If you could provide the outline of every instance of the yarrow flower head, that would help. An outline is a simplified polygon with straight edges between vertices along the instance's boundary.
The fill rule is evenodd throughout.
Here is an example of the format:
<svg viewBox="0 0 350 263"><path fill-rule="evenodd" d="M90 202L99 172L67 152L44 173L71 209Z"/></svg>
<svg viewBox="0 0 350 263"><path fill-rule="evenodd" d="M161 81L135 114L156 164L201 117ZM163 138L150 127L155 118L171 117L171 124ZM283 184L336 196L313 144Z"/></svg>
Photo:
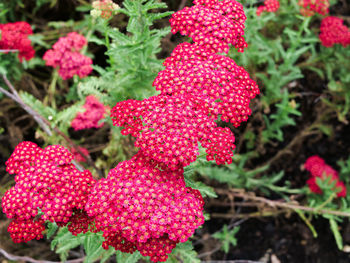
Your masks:
<svg viewBox="0 0 350 263"><path fill-rule="evenodd" d="M322 194L322 191L317 183L317 178L319 178L323 181L328 180L330 184L334 183L335 185L333 190L336 192L338 197L346 197L346 188L343 182L339 180L338 172L334 170L331 166L327 165L323 159L318 156L310 156L306 161L304 165L305 169L310 172L310 177L307 181L310 191L317 194Z"/></svg>
<svg viewBox="0 0 350 263"><path fill-rule="evenodd" d="M265 0L263 5L258 7L256 13L259 17L260 16L262 12L275 12L279 9L280 5L279 1L277 0Z"/></svg>
<svg viewBox="0 0 350 263"><path fill-rule="evenodd" d="M327 15L329 12L328 7L329 9L330 3L329 5L329 0L299 0L299 6L301 7L300 12L303 16L312 16L316 13L323 15Z"/></svg>
<svg viewBox="0 0 350 263"><path fill-rule="evenodd" d="M350 29L345 26L342 19L335 17L330 16L325 18L321 21L320 33L319 37L323 46L327 47L331 47L335 44L340 44L344 46L345 47L349 45L350 45Z"/></svg>
<svg viewBox="0 0 350 263"><path fill-rule="evenodd" d="M0 24L0 49L12 51L15 50L19 51L18 56L20 61L24 59L29 60L33 58L36 53L31 45L31 40L27 37L33 33L31 26L26 22L13 22L15 23Z"/></svg>
<svg viewBox="0 0 350 263"><path fill-rule="evenodd" d="M79 112L76 116L72 121L71 123L71 127L75 130L79 130L91 128L101 128L104 124L100 122L110 110L110 108L101 103L95 96L91 95L90 95L86 97L85 103L83 107L86 110L83 112Z"/></svg>
<svg viewBox="0 0 350 263"><path fill-rule="evenodd" d="M232 152L235 147L234 142L234 136L228 128L224 128L218 127L213 118L209 116L209 104L204 101L198 101L198 98L189 95L185 96L171 96L159 95L140 101L134 100L130 100L119 102L112 110L111 116L113 124L124 128L121 133L124 135L130 134L136 138L135 146L141 148L143 154L163 165L169 169L175 170L181 167L188 165L195 160L199 154L198 143L200 142L207 150L209 160L215 159L218 164L231 163L233 154Z"/></svg>
<svg viewBox="0 0 350 263"><path fill-rule="evenodd" d="M180 34L190 36L197 45L202 46L209 51L213 53L221 52L224 53L228 53L229 48L229 44L231 44L241 52L247 47L247 45L243 37L244 33L244 24L246 17L244 13L242 4L234 0L225 0L221 1L217 0L194 0L195 5L191 7L187 7L173 14L170 22L172 29L172 33L180 32Z"/></svg>
<svg viewBox="0 0 350 263"><path fill-rule="evenodd" d="M221 121L230 122L237 128L242 121L246 121L251 113L249 106L250 100L260 93L256 82L251 79L243 67L238 66L233 60L227 57L220 55L208 53L204 48L186 43L184 43L177 46L169 57L165 60L164 65L166 69L160 72L152 84L164 95L176 95L181 96L186 94L190 94L197 98L199 103L205 101L208 105L208 109L213 118L217 119L221 115Z"/></svg>
<svg viewBox="0 0 350 263"><path fill-rule="evenodd" d="M115 12L119 9L120 9L119 5L115 4L112 0L99 0L93 2L92 5L93 8L90 13L92 17L97 18L97 17L101 17L104 19L108 19L112 17Z"/></svg>
<svg viewBox="0 0 350 263"><path fill-rule="evenodd" d="M87 44L85 37L75 32L70 32L66 37L62 37L53 45L52 49L48 50L44 55L43 58L46 62L46 66L51 66L55 68L59 68L59 74L63 79L67 79L72 78L75 74L81 78L85 77L91 73L92 69L92 59L78 52Z"/></svg>
<svg viewBox="0 0 350 263"><path fill-rule="evenodd" d="M16 174L15 179L16 185L7 191L2 199L2 204L3 210L7 217L14 219L13 226L16 226L15 230L11 228L11 236L16 240L28 241L28 239L22 237L26 229L25 225L31 225L38 229L28 229L26 237L30 236L34 238L38 237L42 224L35 219L38 213L38 207L43 214L40 219L63 224L67 224L75 213L83 210L86 203L88 194L96 181L92 177L90 171L79 172L71 162L74 157L68 150L61 146L57 145L52 145L42 149L33 143L29 142L23 142L18 145L13 153L6 163L6 167L8 172ZM30 235L30 231L35 234Z"/></svg>
<svg viewBox="0 0 350 263"><path fill-rule="evenodd" d="M199 191L185 186L183 174L183 169L173 171L169 170L160 170L151 159L139 152L131 160L120 163L117 167L110 171L108 177L99 181L93 188L86 206L87 213L94 220L97 231L102 231L105 239L103 246L106 250L110 245L118 250L131 253L138 249L143 256L149 256L153 262L165 261L168 255L178 242L185 242L204 221L202 210L204 203Z"/></svg>

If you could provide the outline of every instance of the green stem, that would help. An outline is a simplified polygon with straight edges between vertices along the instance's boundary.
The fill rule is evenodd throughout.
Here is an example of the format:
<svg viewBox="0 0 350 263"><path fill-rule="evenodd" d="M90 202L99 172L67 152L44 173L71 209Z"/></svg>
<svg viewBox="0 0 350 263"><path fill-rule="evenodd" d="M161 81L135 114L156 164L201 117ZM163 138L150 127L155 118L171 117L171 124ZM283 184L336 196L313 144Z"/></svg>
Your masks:
<svg viewBox="0 0 350 263"><path fill-rule="evenodd" d="M52 108L55 109L56 109L55 93L56 93L56 86L58 78L58 72L56 68L53 73L52 81L51 82L48 91L48 96L45 98L44 103L45 104L46 104L50 103Z"/></svg>

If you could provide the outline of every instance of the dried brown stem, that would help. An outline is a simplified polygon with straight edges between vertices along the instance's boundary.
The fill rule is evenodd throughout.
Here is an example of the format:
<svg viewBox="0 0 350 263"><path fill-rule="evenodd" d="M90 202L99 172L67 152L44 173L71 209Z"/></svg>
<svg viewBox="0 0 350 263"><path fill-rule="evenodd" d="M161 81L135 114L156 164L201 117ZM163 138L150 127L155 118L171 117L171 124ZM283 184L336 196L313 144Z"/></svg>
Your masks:
<svg viewBox="0 0 350 263"><path fill-rule="evenodd" d="M53 261L37 260L27 256L19 256L11 254L0 248L0 254L1 254L6 258L10 260L17 261L15 262L20 261L35 263L61 263L59 262ZM84 261L84 258L77 258L79 259L69 260L65 261L65 263L79 263Z"/></svg>
<svg viewBox="0 0 350 263"><path fill-rule="evenodd" d="M328 214L345 217L350 217L350 212L345 212L333 210L316 208L309 207L303 206L296 202L290 202L270 200L265 198L256 196L254 193L248 193L241 190L233 189L229 190L223 189L214 189L218 194L233 195L233 196L247 200L251 200L266 204L267 205L274 208L283 208L282 213L287 212L291 210L293 211L297 210L301 210L309 213L316 214ZM228 216L225 218L232 218L238 216L232 213L230 214L225 214ZM216 214L216 218L220 215ZM274 214L272 212L271 216Z"/></svg>

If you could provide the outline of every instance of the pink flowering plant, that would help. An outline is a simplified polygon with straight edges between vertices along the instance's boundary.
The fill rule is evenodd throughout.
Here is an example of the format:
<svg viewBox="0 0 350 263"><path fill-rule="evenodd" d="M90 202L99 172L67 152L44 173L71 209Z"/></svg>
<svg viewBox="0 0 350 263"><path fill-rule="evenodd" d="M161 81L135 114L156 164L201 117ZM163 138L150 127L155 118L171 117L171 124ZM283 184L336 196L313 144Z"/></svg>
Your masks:
<svg viewBox="0 0 350 263"><path fill-rule="evenodd" d="M30 246L49 242L62 261L69 261L78 254L77 262L147 262L194 262L236 259L241 252L257 246L259 218L269 221L273 228L295 224L310 232L314 243L321 231L320 222L326 221L335 241L326 244L345 252L347 239L343 238L349 213L350 155L347 137L350 107L349 50L350 38L348 16L335 11L334 0L265 0L201 0L187 1L125 0L120 2L109 0L71 1L66 7L55 1L44 0L33 3L33 14L20 11L25 1L16 9L12 3L0 3L0 106L4 109L0 116L0 140L7 139L0 151L0 156L4 161L0 179L1 215L7 230L3 233L15 243L26 243ZM0 254L10 259L27 260L0 249ZM284 259L283 251L275 247L272 254ZM269 247L274 247L275 238L266 238ZM284 223L277 226L275 218Z"/></svg>

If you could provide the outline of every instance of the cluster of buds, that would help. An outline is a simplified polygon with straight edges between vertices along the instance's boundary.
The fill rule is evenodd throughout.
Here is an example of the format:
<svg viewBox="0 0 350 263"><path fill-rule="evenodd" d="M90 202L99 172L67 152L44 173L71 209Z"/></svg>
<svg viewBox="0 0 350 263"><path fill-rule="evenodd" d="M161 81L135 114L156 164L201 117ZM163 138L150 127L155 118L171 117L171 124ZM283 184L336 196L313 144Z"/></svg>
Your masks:
<svg viewBox="0 0 350 263"><path fill-rule="evenodd" d="M299 0L298 5L299 3L300 9L300 13L304 16L312 16L316 13L323 15L325 15L329 13L329 11L328 9L330 5L329 2L329 0Z"/></svg>
<svg viewBox="0 0 350 263"><path fill-rule="evenodd" d="M72 119L71 126L72 128L77 131L79 130L93 128L100 128L104 125L100 121L107 115L110 110L111 109L100 102L98 100L95 96L91 95L90 95L86 97L86 99L85 103L83 107L85 110L84 112L79 112L73 120Z"/></svg>
<svg viewBox="0 0 350 263"><path fill-rule="evenodd" d="M279 9L280 5L279 1L277 0L265 0L263 5L258 7L256 13L259 17L263 12L275 12Z"/></svg>
<svg viewBox="0 0 350 263"><path fill-rule="evenodd" d="M101 17L104 19L108 19L112 17L117 11L120 7L111 0L97 0L99 1L94 1L92 4L93 9L90 12L91 16L95 18L100 17Z"/></svg>
<svg viewBox="0 0 350 263"><path fill-rule="evenodd" d="M14 242L26 242L32 239L39 239L43 237L42 233L45 229L44 222L48 220L63 225L69 224L71 218L75 218L77 213L81 213L87 202L89 193L91 189L96 182L92 177L88 170L81 172L72 164L73 156L68 150L61 146L57 145L52 145L42 149L32 142L22 142L16 148L6 163L6 170L10 173L15 175L16 185L7 191L2 199L2 205L3 211L8 217L13 219L8 229Z"/></svg>
<svg viewBox="0 0 350 263"><path fill-rule="evenodd" d="M55 68L59 68L58 74L65 80L72 78L75 74L81 78L88 76L92 70L92 59L80 53L81 49L87 44L85 37L75 32L70 32L66 37L62 37L53 45L52 49L48 50L44 55L43 58L46 62L46 66L51 66Z"/></svg>
<svg viewBox="0 0 350 263"><path fill-rule="evenodd" d="M346 188L343 182L339 180L338 172L334 170L331 166L327 165L323 159L318 156L310 156L306 161L304 165L305 169L310 172L310 177L307 181L310 191L317 194L322 194L322 191L317 183L317 178L321 179L322 181L326 181L330 184L334 184L334 188L332 189L337 195L337 197L346 197Z"/></svg>
<svg viewBox="0 0 350 263"><path fill-rule="evenodd" d="M29 60L33 58L35 54L33 47L31 46L31 42L28 38L29 35L33 34L31 27L27 22L16 22L14 23L0 24L0 50L5 53L10 52L18 52L18 56L20 61L24 59Z"/></svg>
<svg viewBox="0 0 350 263"><path fill-rule="evenodd" d="M319 37L323 46L327 47L331 47L335 44L340 44L345 47L349 45L350 45L350 29L346 27L343 23L343 21L341 18L329 16L329 17L324 18L321 23L320 32L320 33Z"/></svg>

